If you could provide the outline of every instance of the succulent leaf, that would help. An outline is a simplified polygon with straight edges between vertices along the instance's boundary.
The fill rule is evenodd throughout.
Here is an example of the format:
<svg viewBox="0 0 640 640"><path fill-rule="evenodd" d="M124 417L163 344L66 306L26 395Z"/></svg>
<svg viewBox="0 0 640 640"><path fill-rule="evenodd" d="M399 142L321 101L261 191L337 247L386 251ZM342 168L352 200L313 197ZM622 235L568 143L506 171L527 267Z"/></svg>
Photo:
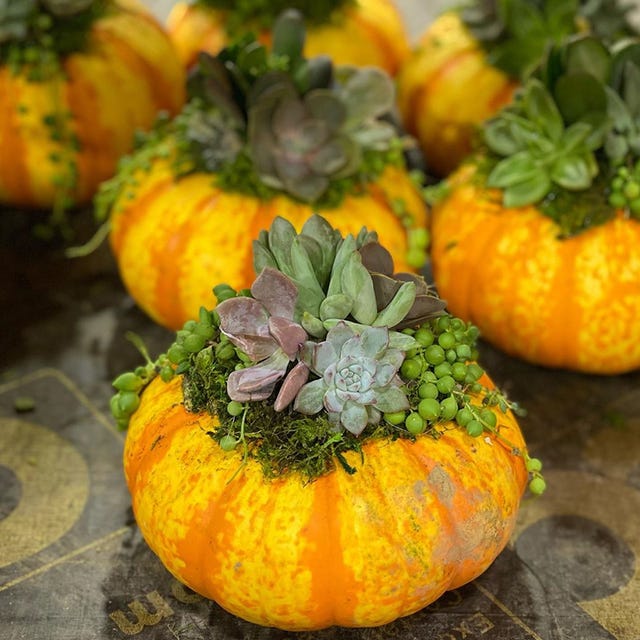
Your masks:
<svg viewBox="0 0 640 640"><path fill-rule="evenodd" d="M310 344L310 361L306 363L319 378L303 386L294 402L294 410L311 415L325 409L338 429L345 429L358 436L368 424L375 424L380 418L379 405L390 411L399 411L409 407L405 392L400 388L401 382L396 373L404 358L402 351L390 348L389 331L385 328L364 327L359 334L345 322L338 322L328 333L324 342Z"/></svg>

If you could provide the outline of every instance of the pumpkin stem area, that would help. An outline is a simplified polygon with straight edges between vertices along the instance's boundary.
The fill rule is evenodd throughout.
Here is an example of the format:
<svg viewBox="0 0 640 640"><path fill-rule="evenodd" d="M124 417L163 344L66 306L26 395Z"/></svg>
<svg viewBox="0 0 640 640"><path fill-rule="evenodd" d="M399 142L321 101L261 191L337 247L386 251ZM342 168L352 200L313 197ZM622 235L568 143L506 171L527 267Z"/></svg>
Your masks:
<svg viewBox="0 0 640 640"><path fill-rule="evenodd" d="M269 230L262 231L252 246L257 276L250 289L237 291L224 283L213 288L219 304L212 310L201 307L198 318L186 322L167 351L153 361L137 341L147 363L115 378L111 409L119 427L126 429L143 399L146 386L157 376L166 383L180 377L185 411L214 415L213 427L202 434L226 452L242 447L242 466L251 458L259 463L267 480L295 473L306 483L339 468L352 475L359 469L350 451L363 463L367 441L384 439L413 441L422 437L441 438L448 430L463 429L469 438L490 437L527 462L537 493L543 490L541 470L523 450L511 444L501 431L505 415L522 410L491 384L478 362L478 328L446 313L445 304L419 275L395 272L391 254L378 242L377 235L364 229L356 236L343 236L319 215L312 216L298 234L287 220L277 217Z"/></svg>

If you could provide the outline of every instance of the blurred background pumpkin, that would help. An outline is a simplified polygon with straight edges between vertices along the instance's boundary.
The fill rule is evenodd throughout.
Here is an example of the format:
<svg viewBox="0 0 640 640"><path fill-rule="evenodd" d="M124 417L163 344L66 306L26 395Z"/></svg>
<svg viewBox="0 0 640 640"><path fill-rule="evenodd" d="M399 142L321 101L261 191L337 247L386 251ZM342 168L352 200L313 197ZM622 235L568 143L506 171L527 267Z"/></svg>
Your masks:
<svg viewBox="0 0 640 640"><path fill-rule="evenodd" d="M53 208L55 217L68 207L89 203L99 184L114 173L118 159L132 149L135 130L151 128L160 109L175 115L183 105L185 94L185 74L168 36L158 20L141 4L128 0L27 0L17 3L0 5L0 106L2 110L0 121L0 203L25 208Z"/></svg>
<svg viewBox="0 0 640 640"><path fill-rule="evenodd" d="M279 13L288 8L299 9L305 17L308 27L308 34L305 46L305 55L312 57L322 54L330 56L336 64L376 65L394 75L409 52L409 39L400 13L392 0L334 0L319 2L311 0L261 0L239 3L232 0L197 0L176 2L168 15L167 26L182 61L187 66L194 64L200 49L215 55L239 33L254 30L262 41L268 43L271 37L270 28Z"/></svg>
<svg viewBox="0 0 640 640"><path fill-rule="evenodd" d="M474 0L458 8L449 9L431 23L420 37L402 66L398 78L398 102L403 121L408 131L418 139L431 172L441 178L451 172L472 149L474 136L479 125L511 101L515 89L529 76L548 47L569 35L582 32L591 32L610 42L635 32L628 18L632 5L616 0L538 0Z"/></svg>
<svg viewBox="0 0 640 640"><path fill-rule="evenodd" d="M159 124L132 156L123 160L117 175L102 186L97 202L98 215L110 224L110 241L123 281L136 302L159 323L176 329L197 314L200 305L213 302L212 283L225 282L236 288L247 287L253 276L249 238L278 215L289 218L298 228L312 212L319 211L341 230L358 233L363 226L375 227L402 270L420 268L426 259L426 204L403 159L406 143L387 116L395 104L392 79L377 67L335 67L327 57L304 58L304 29L298 12L286 12L274 27L273 52L246 35L213 57L203 53L189 81L189 102L177 118Z"/></svg>
<svg viewBox="0 0 640 640"><path fill-rule="evenodd" d="M640 43L635 39L608 48L601 39L582 35L552 49L536 74L518 92L514 102L483 126L484 149L439 186L432 217L432 264L436 285L451 312L477 325L486 339L508 353L537 364L605 375L626 372L640 367L640 102Z"/></svg>

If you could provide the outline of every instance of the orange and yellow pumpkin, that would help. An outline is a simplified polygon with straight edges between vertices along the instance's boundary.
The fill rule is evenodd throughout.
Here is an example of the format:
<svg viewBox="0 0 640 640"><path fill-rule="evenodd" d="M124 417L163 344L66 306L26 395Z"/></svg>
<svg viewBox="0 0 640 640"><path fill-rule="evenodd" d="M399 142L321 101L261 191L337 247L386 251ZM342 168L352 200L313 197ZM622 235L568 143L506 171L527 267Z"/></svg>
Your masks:
<svg viewBox="0 0 640 640"><path fill-rule="evenodd" d="M373 65L381 67L391 74L395 74L403 61L409 53L409 41L401 16L391 0L358 0L343 9L337 9L328 23L313 25L308 28L305 53L309 58L323 53L328 55L338 64ZM224 11L186 2L177 2L172 9L167 20L167 27L181 59L186 66L190 66L195 62L198 52L202 50L215 55L228 43L229 37L225 25L227 19ZM260 34L262 41L268 42L271 36L267 31Z"/></svg>
<svg viewBox="0 0 640 640"><path fill-rule="evenodd" d="M76 205L89 202L100 183L114 173L118 159L132 148L135 130L150 128L160 110L177 113L185 100L185 73L167 33L153 16L140 4L127 0L118 0L109 4L104 15L92 24L85 49L62 57L59 73L33 80L27 68L17 72L7 64L0 65L0 149L0 203L24 207L51 207L62 195Z"/></svg>
<svg viewBox="0 0 640 640"><path fill-rule="evenodd" d="M176 179L170 160L159 158L152 162L149 170L140 170L136 176L137 185L126 189L114 203L110 221L110 244L125 286L138 305L156 321L169 328L178 329L188 320L197 317L200 306L214 306L213 284L224 282L237 289L249 287L254 278L251 240L262 228L268 228L277 215L289 219L299 232L305 220L316 210L312 206L283 195L264 201L251 196L225 191L215 185L215 174L198 172ZM321 210L322 216L343 233L357 234L363 226L377 230L380 239L394 256L398 270L416 270L406 261L409 249L408 230L395 209L399 202L412 221L412 228L424 228L426 224L426 206L418 189L404 168L390 165L378 180L365 186L360 194L347 196L339 206Z"/></svg>
<svg viewBox="0 0 640 640"><path fill-rule="evenodd" d="M640 222L619 210L612 219L564 239L557 224L533 205L514 208L504 208L499 190L483 188L475 179L473 168L463 167L449 179L449 193L433 208L431 220L431 262L436 285L450 312L477 325L485 339L510 354L536 364L599 374L623 373L640 367Z"/></svg>
<svg viewBox="0 0 640 640"><path fill-rule="evenodd" d="M380 625L413 613L437 599L443 593L473 580L491 564L509 540L528 476L522 459L495 437L471 438L461 429L442 422L440 438L422 435L415 440L371 440L363 446L363 459L355 451L344 457L358 470L352 476L339 468L307 484L296 474L265 481L260 463L250 458L244 463L241 448L225 453L207 434L217 422L209 413L187 413L184 408L181 383L177 378L166 385L157 378L144 390L140 406L132 416L125 444L124 466L136 520L147 543L177 579L234 614L255 623L290 630L313 630L336 625L355 627ZM500 434L525 451L522 436L511 413L499 415Z"/></svg>
<svg viewBox="0 0 640 640"><path fill-rule="evenodd" d="M430 172L438 176L448 175L472 150L474 132L481 123L511 101L513 94L519 83L488 62L486 53L479 42L473 37L462 21L458 12L448 11L437 18L424 33L409 57L405 61L397 77L399 111L406 128L420 143Z"/></svg>

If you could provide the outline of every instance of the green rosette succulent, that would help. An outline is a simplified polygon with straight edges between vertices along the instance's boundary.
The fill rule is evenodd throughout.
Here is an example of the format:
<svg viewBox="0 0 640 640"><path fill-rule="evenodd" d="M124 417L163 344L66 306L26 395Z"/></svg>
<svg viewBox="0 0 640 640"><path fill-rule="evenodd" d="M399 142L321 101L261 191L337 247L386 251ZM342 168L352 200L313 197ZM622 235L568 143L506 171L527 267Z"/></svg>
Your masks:
<svg viewBox="0 0 640 640"><path fill-rule="evenodd" d="M632 215L640 215L640 165L640 40L628 39L610 46L594 35L573 36L559 46L552 48L529 79L517 93L513 102L485 124L482 134L489 154L486 184L501 189L504 206L517 207L535 203L559 224L563 235L569 235L610 218L616 209L625 208Z"/></svg>
<svg viewBox="0 0 640 640"><path fill-rule="evenodd" d="M117 391L111 401L111 411L122 429L139 405L139 394L156 375L166 382L181 376L185 410L215 414L218 426L208 433L216 445L228 451L241 446L245 457L260 461L268 478L296 472L308 482L340 465L348 474L358 471L343 457L346 451L360 451L369 438L414 439L423 433L438 438L443 424L456 425L475 438L488 431L499 438L497 412L520 409L499 391L482 387L483 369L477 363L477 328L445 313L444 304L418 276L394 273L392 258L373 233L364 229L356 236L343 236L321 217L314 214L298 234L288 221L279 218L253 242L256 278L249 290L236 291L224 283L213 288L219 302L214 310L201 309L198 320L188 321L167 351L153 361L140 341L133 336L147 363L119 376L112 382ZM525 458L533 477L532 491L540 492L544 488L538 459Z"/></svg>
<svg viewBox="0 0 640 640"><path fill-rule="evenodd" d="M461 18L474 37L480 42L487 52L488 61L509 75L520 80L525 79L531 74L550 47L561 44L566 38L576 34L590 33L608 43L612 43L620 39L637 33L628 16L633 5L620 0L472 0L461 7Z"/></svg>

